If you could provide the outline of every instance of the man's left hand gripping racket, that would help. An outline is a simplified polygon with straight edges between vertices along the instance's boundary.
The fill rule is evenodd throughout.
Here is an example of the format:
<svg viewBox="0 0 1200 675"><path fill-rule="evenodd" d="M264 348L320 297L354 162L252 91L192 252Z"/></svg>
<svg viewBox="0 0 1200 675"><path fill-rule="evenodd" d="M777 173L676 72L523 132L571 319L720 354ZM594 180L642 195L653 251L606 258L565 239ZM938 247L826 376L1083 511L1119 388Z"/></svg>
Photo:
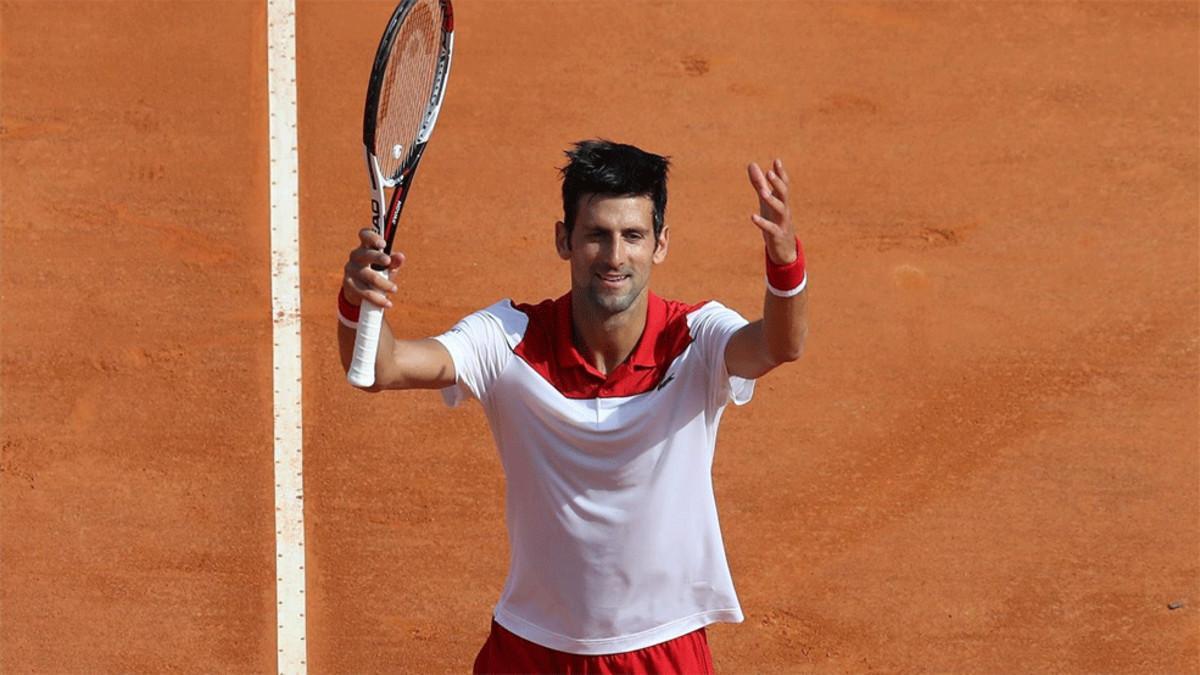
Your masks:
<svg viewBox="0 0 1200 675"><path fill-rule="evenodd" d="M399 219L419 163L438 116L450 68L453 43L453 13L451 0L402 0L395 9L380 41L368 86L364 118L364 147L372 191L372 226L386 241L384 253L390 254ZM364 298L360 314L352 363L348 373L349 382L360 387L371 387L375 380L375 363L383 309ZM388 274L384 266L372 265L378 274ZM385 189L392 190L390 199L385 199Z"/></svg>

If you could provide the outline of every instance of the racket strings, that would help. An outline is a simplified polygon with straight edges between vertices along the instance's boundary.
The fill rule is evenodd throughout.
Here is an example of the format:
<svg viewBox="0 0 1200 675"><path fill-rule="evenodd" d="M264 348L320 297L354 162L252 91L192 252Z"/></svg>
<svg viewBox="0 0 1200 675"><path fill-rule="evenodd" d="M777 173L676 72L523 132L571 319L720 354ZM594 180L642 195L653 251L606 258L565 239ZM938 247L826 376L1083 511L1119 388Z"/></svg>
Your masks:
<svg viewBox="0 0 1200 675"><path fill-rule="evenodd" d="M412 157L423 122L433 102L433 92L439 69L438 64L441 43L442 9L438 0L419 0L410 10L393 41L381 87L376 126L376 153L384 178L394 181Z"/></svg>

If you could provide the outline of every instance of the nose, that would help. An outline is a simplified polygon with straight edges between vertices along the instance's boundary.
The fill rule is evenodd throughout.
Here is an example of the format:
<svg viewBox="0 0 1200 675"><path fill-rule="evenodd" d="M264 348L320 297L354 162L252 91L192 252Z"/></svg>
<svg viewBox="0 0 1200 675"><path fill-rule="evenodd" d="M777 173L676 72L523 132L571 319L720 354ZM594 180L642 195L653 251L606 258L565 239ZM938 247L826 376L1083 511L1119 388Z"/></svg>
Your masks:
<svg viewBox="0 0 1200 675"><path fill-rule="evenodd" d="M601 259L612 268L621 268L627 256L623 239L617 234L615 234L607 240L601 251Z"/></svg>

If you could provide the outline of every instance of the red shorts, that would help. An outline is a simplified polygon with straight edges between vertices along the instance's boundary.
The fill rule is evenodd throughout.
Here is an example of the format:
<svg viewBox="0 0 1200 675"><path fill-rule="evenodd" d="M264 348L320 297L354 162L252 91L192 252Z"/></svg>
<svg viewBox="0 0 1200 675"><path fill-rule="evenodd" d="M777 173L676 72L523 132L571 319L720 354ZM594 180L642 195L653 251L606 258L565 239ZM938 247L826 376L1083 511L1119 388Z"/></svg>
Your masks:
<svg viewBox="0 0 1200 675"><path fill-rule="evenodd" d="M630 652L602 655L579 655L548 649L524 639L508 631L493 620L490 635L475 660L473 672L478 675L507 674L617 675L662 674L713 675L713 666L705 629L700 629L666 642Z"/></svg>

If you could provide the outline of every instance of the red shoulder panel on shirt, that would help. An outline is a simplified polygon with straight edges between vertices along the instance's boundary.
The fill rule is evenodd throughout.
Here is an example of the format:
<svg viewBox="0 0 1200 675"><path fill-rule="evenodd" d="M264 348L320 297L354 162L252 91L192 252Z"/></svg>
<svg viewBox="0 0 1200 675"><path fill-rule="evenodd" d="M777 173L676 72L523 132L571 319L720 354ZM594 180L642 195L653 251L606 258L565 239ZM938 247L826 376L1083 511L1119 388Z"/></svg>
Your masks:
<svg viewBox="0 0 1200 675"><path fill-rule="evenodd" d="M536 304L514 304L515 308L527 315L529 322L523 338L513 352L567 398L579 399L621 397L644 393L658 386L672 362L692 341L686 316L706 303L690 304L664 300L653 294L649 293L647 321L641 338L628 358L606 376L579 353L572 338L571 297L568 293L555 300L546 300Z"/></svg>

